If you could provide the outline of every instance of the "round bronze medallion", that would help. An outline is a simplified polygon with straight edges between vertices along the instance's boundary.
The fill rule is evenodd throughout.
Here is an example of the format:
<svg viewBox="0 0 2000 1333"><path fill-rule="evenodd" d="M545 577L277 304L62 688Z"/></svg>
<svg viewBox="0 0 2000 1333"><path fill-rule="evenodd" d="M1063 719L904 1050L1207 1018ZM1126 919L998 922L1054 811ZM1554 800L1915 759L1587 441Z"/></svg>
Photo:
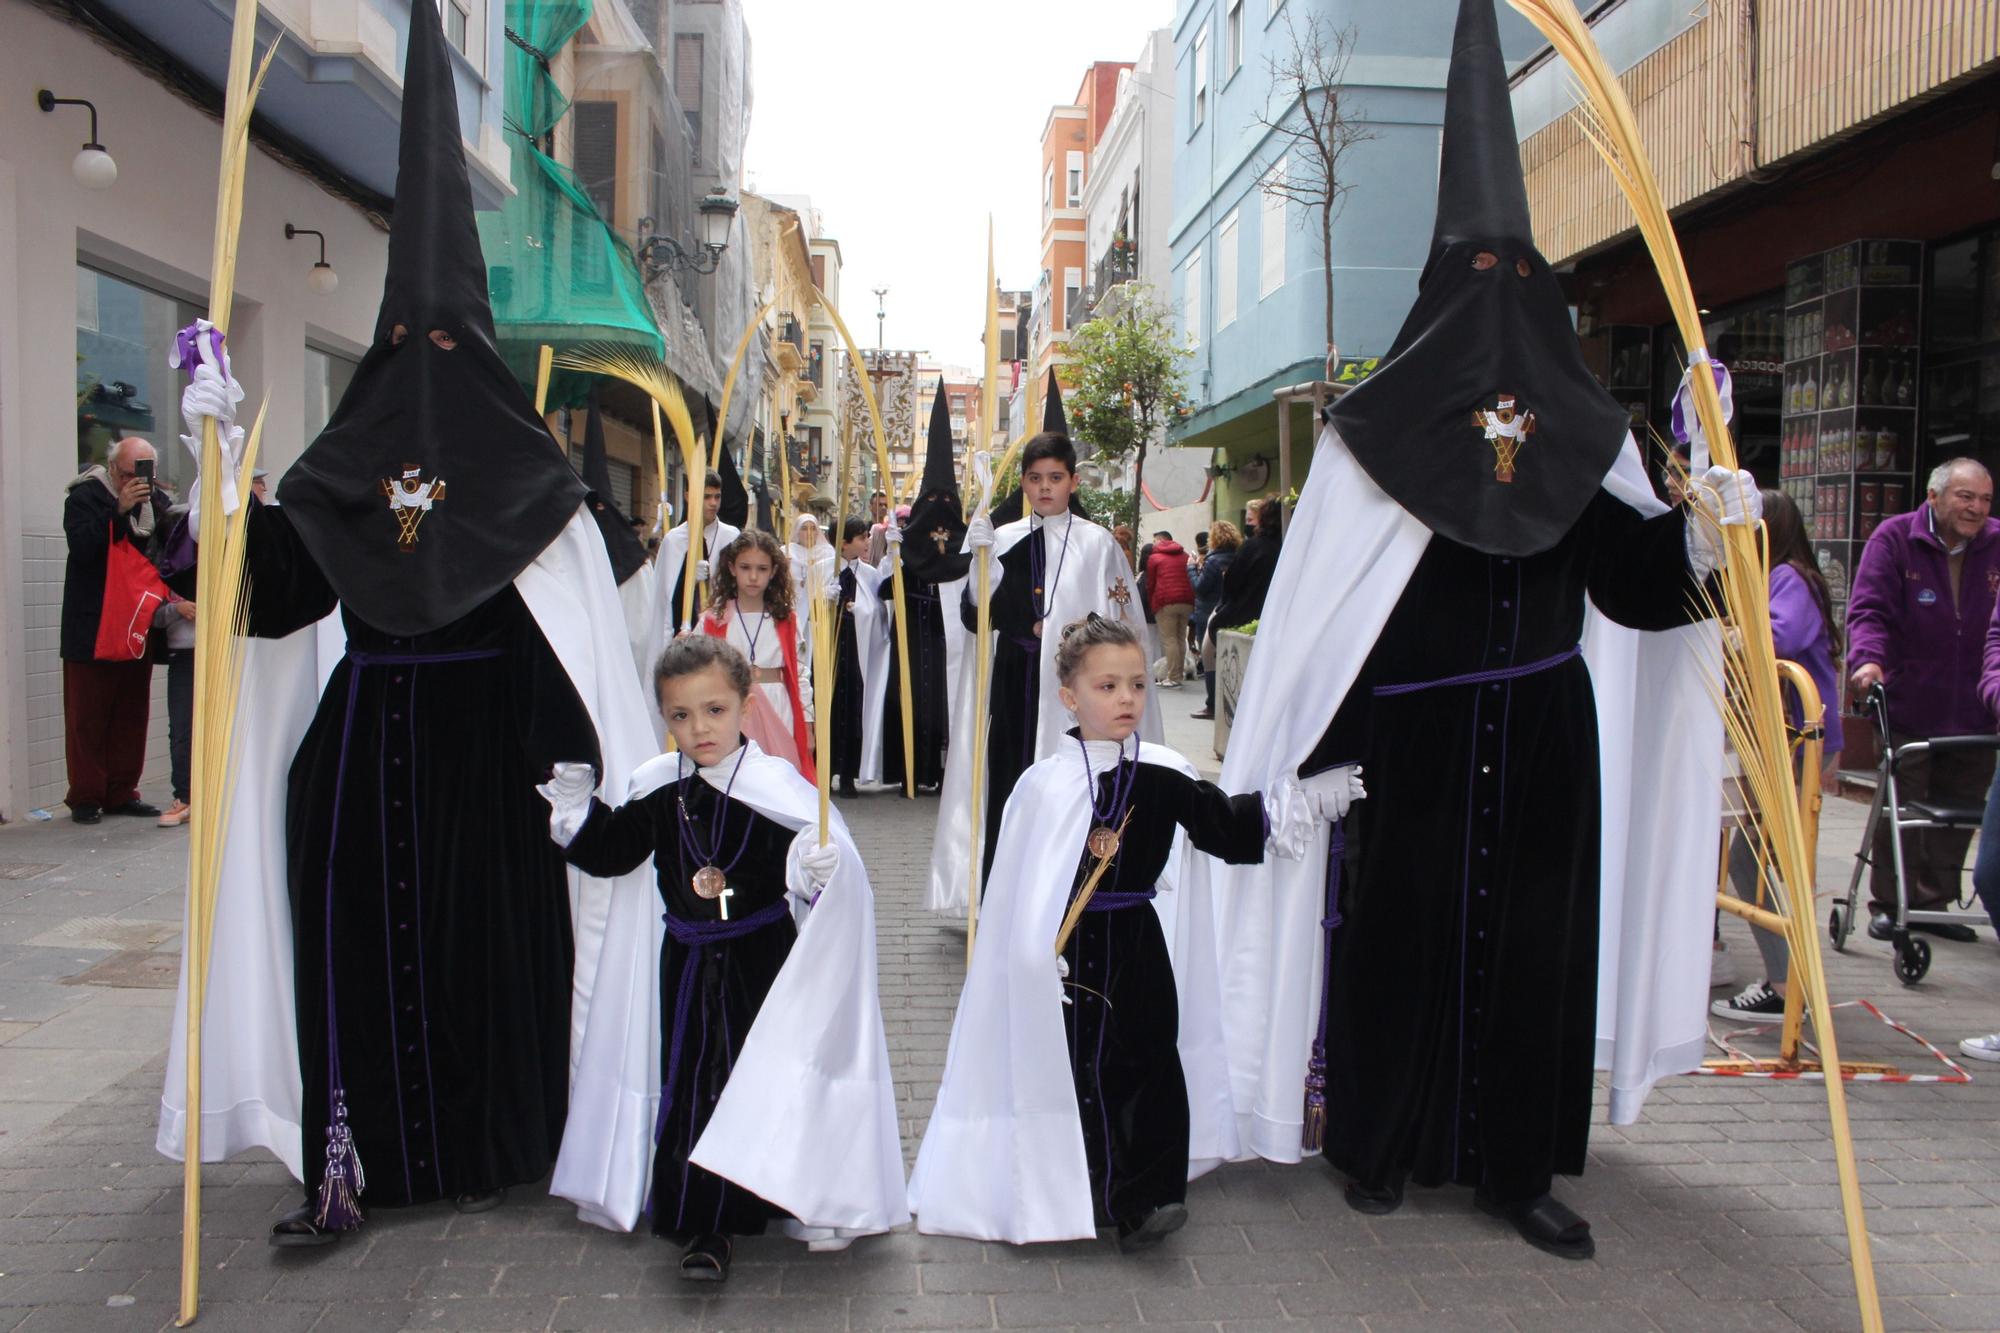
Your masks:
<svg viewBox="0 0 2000 1333"><path fill-rule="evenodd" d="M1087 848L1090 854L1100 859L1107 859L1117 854L1120 843L1119 833L1107 826L1099 826L1091 830L1087 840Z"/></svg>
<svg viewBox="0 0 2000 1333"><path fill-rule="evenodd" d="M710 900L719 898L728 886L725 873L714 865L702 866L692 877L692 886L695 893L702 898Z"/></svg>

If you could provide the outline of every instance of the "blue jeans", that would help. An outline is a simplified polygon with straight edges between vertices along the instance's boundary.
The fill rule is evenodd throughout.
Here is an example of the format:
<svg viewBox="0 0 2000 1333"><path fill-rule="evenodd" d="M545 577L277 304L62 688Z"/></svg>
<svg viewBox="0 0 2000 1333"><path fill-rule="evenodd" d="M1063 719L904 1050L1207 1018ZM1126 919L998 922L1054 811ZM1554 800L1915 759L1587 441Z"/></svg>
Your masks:
<svg viewBox="0 0 2000 1333"><path fill-rule="evenodd" d="M1974 883L1979 900L1985 906L1996 932L2000 934L2000 775L1996 775L1995 781L1989 788L1973 873Z"/></svg>

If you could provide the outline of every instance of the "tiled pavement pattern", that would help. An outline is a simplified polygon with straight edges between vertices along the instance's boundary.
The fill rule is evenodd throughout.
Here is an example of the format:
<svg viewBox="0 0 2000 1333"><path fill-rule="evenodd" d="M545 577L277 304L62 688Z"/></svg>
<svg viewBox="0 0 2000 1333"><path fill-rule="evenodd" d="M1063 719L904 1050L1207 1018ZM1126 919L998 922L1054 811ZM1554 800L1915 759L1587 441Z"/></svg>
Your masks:
<svg viewBox="0 0 2000 1333"><path fill-rule="evenodd" d="M1812 1084L1677 1078L1658 1089L1640 1125L1595 1130L1590 1172L1563 1192L1596 1225L1599 1259L1580 1265L1542 1256L1472 1209L1463 1190L1416 1191L1399 1215L1367 1220L1345 1208L1325 1167L1230 1166L1191 1188L1192 1223L1153 1254L1125 1259L1107 1243L1015 1248L897 1234L822 1257L774 1239L744 1242L725 1295L689 1294L663 1242L590 1229L543 1196L472 1218L441 1207L378 1215L359 1238L311 1255L269 1249L265 1229L296 1197L281 1168L263 1161L207 1169L202 1330L285 1330L1164 1327L1191 1329L1841 1329L1856 1326L1821 1090ZM92 831L63 822L0 829L0 1331L160 1329L171 1324L177 1286L180 1171L150 1149L177 933L182 835L115 819ZM2000 1068L1974 1065L1971 1086L1851 1086L1851 1108L1890 1328L2000 1328ZM964 945L918 909L933 806L877 796L846 804L878 885L883 996L909 1148L928 1111L947 1038ZM1986 931L1976 946L1942 946L1926 984L1906 992L1891 978L1885 947L1860 940L1830 967L1837 998L1870 997L1948 1049L1964 1034L2000 1027L2000 951ZM1839 1026L1845 1049L1933 1070L1919 1049L1850 1010ZM1822 844L1823 883L1844 885L1860 807L1832 801ZM1733 920L1724 927L1738 969L1754 967L1748 938ZM1174 739L1206 760L1200 731L1177 722ZM1169 703L1177 715L1193 706L1192 690Z"/></svg>

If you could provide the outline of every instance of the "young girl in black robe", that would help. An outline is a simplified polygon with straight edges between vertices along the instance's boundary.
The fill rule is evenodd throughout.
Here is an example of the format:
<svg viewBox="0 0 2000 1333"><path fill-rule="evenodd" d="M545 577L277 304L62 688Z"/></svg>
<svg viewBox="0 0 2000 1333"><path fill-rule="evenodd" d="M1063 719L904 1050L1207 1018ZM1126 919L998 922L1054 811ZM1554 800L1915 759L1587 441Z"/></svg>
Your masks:
<svg viewBox="0 0 2000 1333"><path fill-rule="evenodd" d="M588 764L558 764L543 791L553 809L551 832L569 862L593 876L625 875L653 857L668 931L660 958L662 1085L649 1203L653 1232L686 1247L679 1270L690 1281L721 1281L727 1276L732 1236L762 1234L767 1223L791 1216L784 1209L689 1160L709 1124L762 1006L797 938L793 899L807 905L831 881L840 862L838 845L817 846L816 830L788 828L735 794L739 775L745 787L803 783L796 773L742 739L739 726L753 679L747 660L723 639L696 634L672 641L656 663L654 682L660 708L680 753L666 757L677 777L613 809L590 795L595 778Z"/></svg>
<svg viewBox="0 0 2000 1333"><path fill-rule="evenodd" d="M1019 1242L1078 1238L1110 1226L1126 1252L1152 1246L1183 1224L1191 1155L1213 1163L1224 1117L1191 1114L1189 1083L1215 1088L1220 1069L1183 1069L1182 1013L1205 1031L1215 1021L1214 959L1173 953L1155 896L1177 876L1180 833L1195 850L1237 865L1260 862L1268 846L1288 855L1308 821L1337 804L1333 779L1301 788L1288 781L1270 801L1260 794L1231 796L1199 778L1178 754L1135 740L1151 675L1135 630L1096 614L1067 626L1055 656L1061 701L1078 719L1060 751L1027 769L1009 800L944 1079L911 1185L919 1230ZM1059 1066L1046 1053L996 1055L994 1034L1003 1032L1022 1046L1061 1039ZM1052 1111L1064 1101L1054 1080L1068 1082L1074 1117L1065 1126ZM1206 898L1179 902L1180 914L1206 913ZM1214 1064L1220 1049L1205 1039L1193 1044ZM1360 794L1341 775L1339 801Z"/></svg>

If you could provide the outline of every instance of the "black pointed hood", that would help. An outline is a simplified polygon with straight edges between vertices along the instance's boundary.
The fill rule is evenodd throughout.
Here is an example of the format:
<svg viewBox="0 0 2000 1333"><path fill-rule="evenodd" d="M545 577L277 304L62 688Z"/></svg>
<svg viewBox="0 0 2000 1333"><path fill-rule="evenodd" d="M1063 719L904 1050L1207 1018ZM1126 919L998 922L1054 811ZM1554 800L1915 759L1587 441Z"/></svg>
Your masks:
<svg viewBox="0 0 2000 1333"><path fill-rule="evenodd" d="M960 552L966 528L950 425L950 416L944 380L940 377L936 386L920 490L904 526L903 560L912 578L935 583L947 582L964 574L968 561Z"/></svg>
<svg viewBox="0 0 2000 1333"><path fill-rule="evenodd" d="M621 585L644 564L648 553L628 518L617 509L614 501L604 433L597 392L593 389L589 397L584 437L581 477L591 493L587 501L598 523L612 567L615 583Z"/></svg>
<svg viewBox="0 0 2000 1333"><path fill-rule="evenodd" d="M1461 0L1447 85L1438 209L1431 251L1406 322L1377 369L1329 410L1329 418L1356 459L1381 488L1433 531L1488 554L1525 557L1556 545L1595 495L1628 437L1629 418L1586 368L1563 292L1533 238L1493 0Z"/></svg>
<svg viewBox="0 0 2000 1333"><path fill-rule="evenodd" d="M726 439L718 451L719 458L715 465L721 486L721 496L717 520L743 531L749 530L750 495ZM713 404L706 404L706 411L709 428L708 441L714 441L720 428Z"/></svg>
<svg viewBox="0 0 2000 1333"><path fill-rule="evenodd" d="M1070 435L1061 389L1055 369L1051 367L1049 374L1044 406L1042 431Z"/></svg>
<svg viewBox="0 0 2000 1333"><path fill-rule="evenodd" d="M411 5L397 187L377 335L325 429L279 483L279 495L287 516L347 609L369 625L397 636L426 633L458 620L506 587L559 535L584 499L585 488L503 361L496 344L462 141L450 57L436 4Z"/></svg>

